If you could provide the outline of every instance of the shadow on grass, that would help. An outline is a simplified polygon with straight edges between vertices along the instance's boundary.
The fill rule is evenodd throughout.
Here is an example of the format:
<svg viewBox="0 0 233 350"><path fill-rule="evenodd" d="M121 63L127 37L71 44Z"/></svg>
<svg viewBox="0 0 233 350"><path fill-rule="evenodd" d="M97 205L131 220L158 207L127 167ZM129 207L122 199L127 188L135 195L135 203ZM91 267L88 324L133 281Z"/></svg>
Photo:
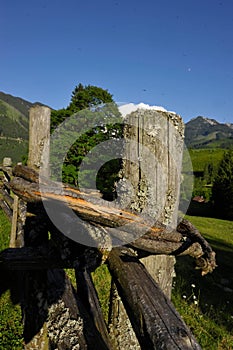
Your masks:
<svg viewBox="0 0 233 350"><path fill-rule="evenodd" d="M210 202L206 202L200 203L195 201L191 201L187 211L187 215L194 216L199 216L206 217L215 218L216 216L214 212L213 206Z"/></svg>
<svg viewBox="0 0 233 350"><path fill-rule="evenodd" d="M212 274L209 274L205 276L201 276L200 270L195 270L193 259L188 256L182 257L177 257L176 270L176 285L173 293L179 293L188 297L195 295L197 298L201 311L211 318L217 324L225 327L228 331L232 331L233 325L233 276L232 272L233 254L233 245L227 244L219 240L208 239L208 240L216 254L217 267Z"/></svg>

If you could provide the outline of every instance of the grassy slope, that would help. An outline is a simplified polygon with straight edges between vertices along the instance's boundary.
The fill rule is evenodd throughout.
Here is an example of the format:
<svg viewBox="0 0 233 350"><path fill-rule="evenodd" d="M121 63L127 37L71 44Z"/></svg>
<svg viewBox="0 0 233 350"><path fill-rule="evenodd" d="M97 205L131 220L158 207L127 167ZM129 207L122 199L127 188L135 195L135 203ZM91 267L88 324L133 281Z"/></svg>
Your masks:
<svg viewBox="0 0 233 350"><path fill-rule="evenodd" d="M16 109L15 107L0 99L0 162L1 164L4 157L11 157L14 164L22 161L22 157L27 154L28 150L28 130L29 126L28 110L18 100L18 104L16 104L21 110ZM17 138L22 139L17 141Z"/></svg>
<svg viewBox="0 0 233 350"><path fill-rule="evenodd" d="M8 157L12 158L13 164L15 164L22 161L22 157L28 154L28 141L25 141L19 142L15 140L3 139L0 138L0 164L1 164L4 157Z"/></svg>
<svg viewBox="0 0 233 350"><path fill-rule="evenodd" d="M28 138L28 127L29 121L28 116L25 115L12 106L5 102L1 100L0 101L0 114L1 128L1 132L4 136L19 137L26 139Z"/></svg>
<svg viewBox="0 0 233 350"><path fill-rule="evenodd" d="M189 154L192 162L193 170L193 171L198 172L204 171L204 168L206 164L211 163L214 165L215 169L218 167L219 163L222 158L225 151L224 149L218 148L214 148L212 149L189 149ZM187 168L189 165L188 160L184 159L184 171L188 171L191 170Z"/></svg>
<svg viewBox="0 0 233 350"><path fill-rule="evenodd" d="M196 217L186 217L195 225L211 244L216 253L217 262L218 266L213 273L201 278L199 271L194 269L192 259L188 257L178 257L176 267L177 276L175 280L173 292L173 302L187 324L192 328L193 332L199 341L203 349L209 350L222 349L233 349L233 336L231 332L233 325L233 281L232 270L233 248L233 222L210 218Z"/></svg>
<svg viewBox="0 0 233 350"><path fill-rule="evenodd" d="M201 278L200 272L194 269L193 263L193 259L188 257L181 257L177 258L176 271L177 276L174 282L172 300L176 308L192 331L204 350L228 350L233 349L233 337L232 333L233 323L233 279L232 275L233 241L233 222L215 219L196 217L186 217L196 225L202 233L211 243L217 254L218 268L210 275ZM105 264L94 273L94 278L106 319L107 317L109 294L110 277Z"/></svg>

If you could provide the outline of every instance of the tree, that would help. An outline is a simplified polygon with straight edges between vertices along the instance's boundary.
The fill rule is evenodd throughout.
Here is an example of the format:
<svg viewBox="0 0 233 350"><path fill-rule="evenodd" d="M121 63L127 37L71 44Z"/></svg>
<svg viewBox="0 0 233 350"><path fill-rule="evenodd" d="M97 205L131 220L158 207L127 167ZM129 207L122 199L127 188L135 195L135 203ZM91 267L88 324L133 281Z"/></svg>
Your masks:
<svg viewBox="0 0 233 350"><path fill-rule="evenodd" d="M92 85L84 86L80 84L72 91L71 101L67 108L56 111L52 111L51 118L51 131L54 131L58 125L74 114L78 113L79 129L82 129L81 126L87 124L87 118L98 118L98 113L106 116L106 125L98 125L82 134L70 148L63 162L62 181L76 186L80 186L90 187L93 181L89 180L93 177L95 164L88 164L88 168L80 174L80 165L87 154L96 146L101 143L110 139L122 137L122 125L119 121L120 114L111 94L106 90ZM118 175L121 165L121 163L118 157L109 164L109 162L101 168L96 180L97 188L109 197L109 192L113 196L115 183L118 179ZM58 154L51 154L52 162L55 166L52 170L52 175L56 175L56 163L59 164ZM77 127L77 121L75 127Z"/></svg>
<svg viewBox="0 0 233 350"><path fill-rule="evenodd" d="M68 105L68 110L73 111L71 112L76 112L83 109L103 104L104 103L114 103L113 98L111 94L106 90L102 89L102 88L90 85L84 87L81 83L77 86L76 86L72 93L71 101L69 107Z"/></svg>
<svg viewBox="0 0 233 350"><path fill-rule="evenodd" d="M214 181L212 193L212 197L214 202L214 207L218 216L226 219L233 220L233 150L230 150L225 153L221 162L220 163L216 177Z"/></svg>

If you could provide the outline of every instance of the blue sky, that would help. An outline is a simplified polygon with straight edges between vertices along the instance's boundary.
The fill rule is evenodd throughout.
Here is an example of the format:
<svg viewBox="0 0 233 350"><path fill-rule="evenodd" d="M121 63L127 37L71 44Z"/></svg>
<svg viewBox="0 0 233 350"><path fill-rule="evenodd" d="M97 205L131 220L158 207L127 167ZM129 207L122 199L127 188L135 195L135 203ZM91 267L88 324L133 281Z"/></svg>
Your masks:
<svg viewBox="0 0 233 350"><path fill-rule="evenodd" d="M175 111L183 117L185 121L200 115L216 119L221 122L233 122L233 0L133 0L83 0L2 0L0 15L1 48L0 61L0 90L33 102L39 101L56 109L66 107L69 103L72 91L79 82L99 86L109 90L116 102L143 102L148 104L162 106L169 110Z"/></svg>

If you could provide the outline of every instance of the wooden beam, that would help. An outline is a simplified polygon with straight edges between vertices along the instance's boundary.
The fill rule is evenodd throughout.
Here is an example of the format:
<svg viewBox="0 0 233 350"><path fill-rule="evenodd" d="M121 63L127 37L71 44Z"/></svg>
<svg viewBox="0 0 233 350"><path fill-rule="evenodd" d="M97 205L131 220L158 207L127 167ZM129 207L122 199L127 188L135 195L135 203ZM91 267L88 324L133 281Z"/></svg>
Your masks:
<svg viewBox="0 0 233 350"><path fill-rule="evenodd" d="M83 303L91 317L96 327L101 335L109 350L113 350L113 346L110 339L105 321L103 315L96 290L90 273L86 268L86 267L76 263L75 271L77 288L77 293L80 299Z"/></svg>
<svg viewBox="0 0 233 350"><path fill-rule="evenodd" d="M169 299L164 294L156 283L147 271L143 264L132 253L129 249L123 248L114 248L108 258L108 265L118 289L120 295L123 301L132 324L140 344L142 350L155 349L175 349L192 350L190 349L200 350L201 348L180 316Z"/></svg>
<svg viewBox="0 0 233 350"><path fill-rule="evenodd" d="M0 270L21 270L25 271L36 270L43 270L55 268L66 268L73 267L61 260L59 255L57 255L55 251L46 249L43 247L23 247L21 248L10 248L6 249L0 253Z"/></svg>
<svg viewBox="0 0 233 350"><path fill-rule="evenodd" d="M130 245L140 250L146 251L151 254L183 255L188 254L197 259L200 267L200 258L204 259L202 264L204 273L213 271L216 266L215 259L215 255L207 241L200 235L194 235L190 225L183 225L179 232L175 229L171 231L167 230L166 226L157 222L150 227L143 218L133 212L117 208L110 205L103 205L103 201L99 197L94 197L92 193L85 193L73 188L67 186L63 189L55 183L50 181L46 188L41 194L39 183L28 181L20 177L15 177L10 184L13 192L28 202L37 203L41 203L42 199L62 203L75 211L80 218L93 224L104 228L108 232L111 227L111 237L121 240L123 242L131 241ZM29 179L30 170L27 168L27 178ZM118 227L121 230L113 230ZM191 235L188 234L191 228Z"/></svg>
<svg viewBox="0 0 233 350"><path fill-rule="evenodd" d="M10 244L10 248L14 248L16 247L17 229L18 217L19 201L19 197L16 195L14 195L13 210L12 223L11 227Z"/></svg>
<svg viewBox="0 0 233 350"><path fill-rule="evenodd" d="M70 280L62 270L48 270L48 304L49 316L47 324L50 341L54 348L61 350L73 349L88 350L86 349L97 350L111 350L94 323L93 320L88 311L78 296Z"/></svg>

